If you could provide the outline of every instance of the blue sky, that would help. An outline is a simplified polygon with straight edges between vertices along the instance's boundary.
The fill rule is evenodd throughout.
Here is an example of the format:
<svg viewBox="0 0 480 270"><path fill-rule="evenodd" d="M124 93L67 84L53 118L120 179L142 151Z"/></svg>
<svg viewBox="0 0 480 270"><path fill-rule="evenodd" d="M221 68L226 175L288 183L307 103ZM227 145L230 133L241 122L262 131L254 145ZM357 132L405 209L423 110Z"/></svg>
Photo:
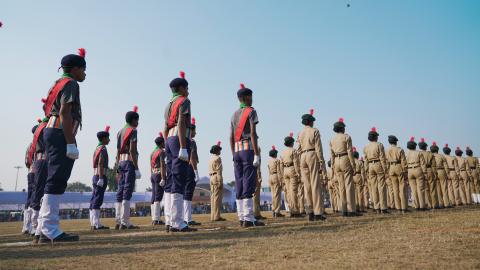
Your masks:
<svg viewBox="0 0 480 270"><path fill-rule="evenodd" d="M333 134L332 125L339 117L344 117L354 145L361 149L367 142L367 132L376 125L385 144L388 134L396 134L403 147L410 136L462 147L471 146L477 155L480 150L478 121L480 96L478 88L480 84L480 2L475 0L375 1L366 0L304 1L269 0L259 1L191 1L83 1L70 4L64 1L4 1L0 7L0 20L5 24L0 30L0 88L4 99L0 111L5 120L0 137L3 153L0 157L0 183L5 190L13 190L15 183L15 165L22 164L25 149L31 138L30 129L42 112L40 101L58 76L57 69L62 56L83 47L87 50L87 80L80 85L85 128L77 135L80 153L70 180L91 183L91 159L96 143L96 132L111 124L114 135L124 125L124 113L137 104L140 112L139 140L140 162L143 178L137 182L137 191L150 186L148 157L154 145L153 140L163 125L163 110L171 95L168 83L183 69L189 81L193 114L197 119L200 162L200 175L206 175L210 147L219 140L223 141L224 181L234 180L230 152L228 148L229 118L238 105L236 92L241 81L254 90L254 106L259 114L260 123L258 128L263 154L264 186L267 182L267 152L273 143L282 150L283 138L291 131L296 133L301 130L300 115L314 107L327 158L328 142ZM19 189L26 187L26 171L22 170L19 180ZM115 152L113 143L108 151L113 158Z"/></svg>

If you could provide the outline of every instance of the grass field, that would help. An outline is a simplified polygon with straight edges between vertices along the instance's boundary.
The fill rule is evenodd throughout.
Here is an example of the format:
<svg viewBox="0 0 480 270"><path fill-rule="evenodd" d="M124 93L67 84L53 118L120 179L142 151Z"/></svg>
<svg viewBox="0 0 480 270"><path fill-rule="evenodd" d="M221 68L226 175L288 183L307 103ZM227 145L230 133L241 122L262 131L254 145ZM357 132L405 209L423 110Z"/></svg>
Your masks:
<svg viewBox="0 0 480 270"><path fill-rule="evenodd" d="M152 230L149 218L134 218L132 222L142 226L140 230L93 232L89 231L88 220L62 221L62 228L69 232L80 233L81 241L77 243L32 245L29 238L19 235L21 223L0 223L0 269L145 269L322 269L355 268L407 269L411 268L430 269L480 269L480 207L476 206L418 213L379 215L370 212L362 217L346 218L330 214L325 222L309 223L302 219L266 219L267 227L243 229L238 226L234 214L224 215L229 221L216 223L208 223L208 216L193 216L198 221L204 222L197 233L167 233L162 229ZM107 219L102 221L108 226L113 226L113 219ZM270 213L262 213L270 218Z"/></svg>

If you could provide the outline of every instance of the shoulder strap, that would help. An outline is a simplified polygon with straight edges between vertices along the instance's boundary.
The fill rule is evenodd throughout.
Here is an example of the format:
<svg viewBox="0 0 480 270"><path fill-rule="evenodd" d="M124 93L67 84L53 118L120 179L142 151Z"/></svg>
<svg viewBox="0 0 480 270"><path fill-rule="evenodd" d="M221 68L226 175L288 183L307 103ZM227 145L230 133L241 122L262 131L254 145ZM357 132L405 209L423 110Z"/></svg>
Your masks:
<svg viewBox="0 0 480 270"><path fill-rule="evenodd" d="M183 103L186 99L187 98L183 96L179 96L174 102L171 108L170 117L169 115L168 123L168 127L171 128L175 126L176 116L177 118L179 108Z"/></svg>
<svg viewBox="0 0 480 270"><path fill-rule="evenodd" d="M129 127L126 130L121 144L120 153L124 151L126 144L127 143L132 132L133 132L133 128Z"/></svg>
<svg viewBox="0 0 480 270"><path fill-rule="evenodd" d="M98 164L98 159L99 161L100 154L104 148L103 144L102 146L99 147L98 146L94 155L93 162L93 167L96 168L97 168Z"/></svg>
<svg viewBox="0 0 480 270"><path fill-rule="evenodd" d="M235 133L235 142L241 141L240 140L245 127L247 121L250 114L253 110L253 109L254 108L248 107L244 109L237 127Z"/></svg>
<svg viewBox="0 0 480 270"><path fill-rule="evenodd" d="M71 78L67 77L66 77L57 81L54 86L53 86L49 92L47 99L44 105L44 108L45 116L48 117L50 116L51 110L56 99L61 90L63 89L68 82L72 80Z"/></svg>
<svg viewBox="0 0 480 270"><path fill-rule="evenodd" d="M33 163L33 157L35 153L37 144L39 140L40 136L40 135L47 124L46 122L41 122L35 131L32 143L29 148L27 160L30 165Z"/></svg>
<svg viewBox="0 0 480 270"><path fill-rule="evenodd" d="M156 161L162 152L162 150L161 149L157 149L152 156L151 161L151 168L154 168L156 164L155 165Z"/></svg>

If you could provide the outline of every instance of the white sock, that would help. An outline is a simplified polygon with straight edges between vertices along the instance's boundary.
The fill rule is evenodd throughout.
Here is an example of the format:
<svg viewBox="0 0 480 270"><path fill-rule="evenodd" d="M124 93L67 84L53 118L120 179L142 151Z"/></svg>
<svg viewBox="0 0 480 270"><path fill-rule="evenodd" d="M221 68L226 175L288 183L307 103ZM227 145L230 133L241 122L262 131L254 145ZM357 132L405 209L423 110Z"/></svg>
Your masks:
<svg viewBox="0 0 480 270"><path fill-rule="evenodd" d="M244 220L253 222L256 221L254 217L253 210L253 199L251 198L246 198L248 199L243 199L243 210Z"/></svg>
<svg viewBox="0 0 480 270"><path fill-rule="evenodd" d="M116 202L115 205L115 216L116 224L120 225L121 223L122 207L122 203L120 202Z"/></svg>
<svg viewBox="0 0 480 270"><path fill-rule="evenodd" d="M24 209L23 214L23 224L22 233L25 232L30 232L31 228L31 221L32 209L30 208L26 208L28 209Z"/></svg>
<svg viewBox="0 0 480 270"><path fill-rule="evenodd" d="M94 225L97 229L98 228L102 227L102 224L100 222L100 209L95 209L93 210L94 214Z"/></svg>
<svg viewBox="0 0 480 270"><path fill-rule="evenodd" d="M170 210L171 206L170 205L171 197L171 193L169 193L165 192L164 195L163 202L164 200L164 209L165 221L166 225L172 226L171 225L171 217Z"/></svg>
<svg viewBox="0 0 480 270"><path fill-rule="evenodd" d="M59 211L60 197L63 195L45 194L42 203L41 208L39 213L40 217L41 233L50 239L54 239L64 232L59 228Z"/></svg>
<svg viewBox="0 0 480 270"><path fill-rule="evenodd" d="M93 227L94 225L94 216L93 209L89 209L89 216L90 226Z"/></svg>
<svg viewBox="0 0 480 270"><path fill-rule="evenodd" d="M123 200L122 203L122 209L121 220L121 224L125 226L130 226L130 201L128 200Z"/></svg>
<svg viewBox="0 0 480 270"><path fill-rule="evenodd" d="M31 223L31 227L30 234L35 234L36 230L38 226L38 223L39 211L34 210L32 209Z"/></svg>
<svg viewBox="0 0 480 270"><path fill-rule="evenodd" d="M240 221L244 221L243 210L244 212L243 207L244 209L243 204L243 200L241 200L237 199L236 202L237 210L237 214Z"/></svg>
<svg viewBox="0 0 480 270"><path fill-rule="evenodd" d="M155 201L154 203L155 207L155 217L157 221L160 221L161 211L161 206L159 201Z"/></svg>
<svg viewBox="0 0 480 270"><path fill-rule="evenodd" d="M155 217L156 207L155 209L155 204L151 204L150 206L151 210L151 215L152 221L156 221Z"/></svg>
<svg viewBox="0 0 480 270"><path fill-rule="evenodd" d="M184 213L184 221L187 223L192 221L192 201L185 200L183 201Z"/></svg>
<svg viewBox="0 0 480 270"><path fill-rule="evenodd" d="M173 193L171 197L172 197L171 208L171 219L172 227L178 229L182 229L187 226L184 222L183 217L183 195L178 193Z"/></svg>

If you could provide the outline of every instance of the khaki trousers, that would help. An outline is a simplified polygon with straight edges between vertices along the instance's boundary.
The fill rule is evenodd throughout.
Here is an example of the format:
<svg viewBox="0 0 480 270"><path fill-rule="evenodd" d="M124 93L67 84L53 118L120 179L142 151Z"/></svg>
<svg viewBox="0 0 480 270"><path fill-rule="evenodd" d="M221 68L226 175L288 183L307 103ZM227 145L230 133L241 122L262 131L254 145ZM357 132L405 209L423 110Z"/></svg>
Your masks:
<svg viewBox="0 0 480 270"><path fill-rule="evenodd" d="M219 177L215 175L213 176L212 176L210 181L211 195L211 220L214 221L220 219L220 215L222 206L223 188L223 180Z"/></svg>
<svg viewBox="0 0 480 270"><path fill-rule="evenodd" d="M334 169L339 188L339 196L340 200L339 203L342 212L349 212L351 213L356 211L355 194L355 188L353 178L353 170L347 155L339 158L335 158Z"/></svg>
<svg viewBox="0 0 480 270"><path fill-rule="evenodd" d="M305 209L307 214L313 213L316 215L320 215L324 214L324 208L322 192L322 186L320 174L321 172L320 164L317 160L316 154L313 150L309 152L306 152L301 155L301 171L302 181L304 185L305 201Z"/></svg>
<svg viewBox="0 0 480 270"><path fill-rule="evenodd" d="M389 176L391 183L393 191L394 207L398 210L407 210L408 206L407 196L405 182L406 180L404 174L402 173L402 169L400 164L395 164L390 166Z"/></svg>
<svg viewBox="0 0 480 270"><path fill-rule="evenodd" d="M370 163L368 173L369 182L371 187L370 194L373 199L374 210L387 210L387 192L385 180L385 175L382 167L379 161L374 163Z"/></svg>
<svg viewBox="0 0 480 270"><path fill-rule="evenodd" d="M418 168L409 168L408 170L408 174L409 184L411 188L412 194L414 201L415 206L418 210L418 208L422 209L426 207L425 200L425 191L426 185L424 175L420 167L416 167Z"/></svg>

